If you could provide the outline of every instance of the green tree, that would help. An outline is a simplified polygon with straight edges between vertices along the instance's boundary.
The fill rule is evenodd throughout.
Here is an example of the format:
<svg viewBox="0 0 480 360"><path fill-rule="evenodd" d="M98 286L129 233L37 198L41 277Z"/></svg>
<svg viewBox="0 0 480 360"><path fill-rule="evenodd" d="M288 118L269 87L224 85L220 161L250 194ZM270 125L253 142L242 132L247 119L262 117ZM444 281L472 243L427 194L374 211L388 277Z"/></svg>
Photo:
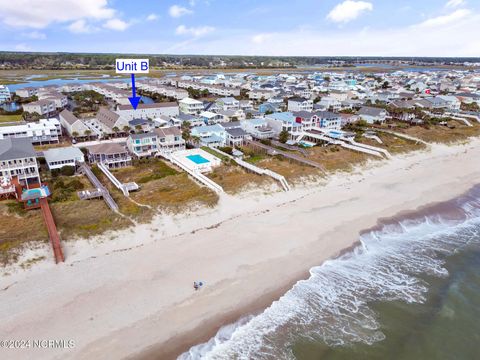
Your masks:
<svg viewBox="0 0 480 360"><path fill-rule="evenodd" d="M279 135L279 141L282 143L286 143L288 141L289 135L288 131L284 130L282 130Z"/></svg>

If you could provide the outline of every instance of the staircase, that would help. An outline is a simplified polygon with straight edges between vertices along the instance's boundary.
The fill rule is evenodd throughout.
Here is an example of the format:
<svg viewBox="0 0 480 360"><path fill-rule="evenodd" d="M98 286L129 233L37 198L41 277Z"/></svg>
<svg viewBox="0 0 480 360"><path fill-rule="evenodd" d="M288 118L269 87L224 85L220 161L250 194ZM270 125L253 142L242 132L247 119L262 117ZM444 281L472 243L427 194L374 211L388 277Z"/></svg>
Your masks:
<svg viewBox="0 0 480 360"><path fill-rule="evenodd" d="M98 167L107 177L124 195L124 196L129 197L129 191L134 191L139 189L139 186L134 182L124 184L119 181L110 171L107 166L102 163L98 163Z"/></svg>
<svg viewBox="0 0 480 360"><path fill-rule="evenodd" d="M96 188L101 190L103 195L103 198L109 208L118 214L119 210L118 206L111 196L109 192L105 187L98 179L94 174L91 169L88 165L84 163L84 164L80 165L78 169L79 172L84 173L93 185Z"/></svg>

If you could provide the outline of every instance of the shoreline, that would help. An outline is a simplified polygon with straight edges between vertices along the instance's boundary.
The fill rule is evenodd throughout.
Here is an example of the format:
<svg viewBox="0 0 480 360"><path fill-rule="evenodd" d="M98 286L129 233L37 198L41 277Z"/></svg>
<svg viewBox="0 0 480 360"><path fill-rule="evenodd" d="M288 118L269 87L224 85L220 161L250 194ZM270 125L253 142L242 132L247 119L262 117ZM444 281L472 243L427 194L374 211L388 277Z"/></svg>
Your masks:
<svg viewBox="0 0 480 360"><path fill-rule="evenodd" d="M50 358L66 356L77 359L98 358L168 358L179 355L193 345L206 341L221 327L249 313L261 311L299 280L309 276L308 270L356 245L360 232L376 225L382 219L396 216L402 212L453 199L478 183L480 168L477 163L480 155L479 139L466 145L433 147L431 151L406 155L353 173L334 175L323 185L282 194L246 198L224 197L216 209L205 210L202 214L155 219L153 224L139 226L134 233L127 231L118 234L115 243L105 241L93 247L91 242L68 244L67 263L56 267L45 263L34 269L0 278L0 288L4 289L0 315L3 325L0 335L5 339L33 338L40 333L49 338L75 338L76 348L50 352L42 350L7 353L13 358L25 359L35 355ZM194 279L206 280L206 288L194 293L191 286Z"/></svg>
<svg viewBox="0 0 480 360"><path fill-rule="evenodd" d="M205 343L212 339L223 326L233 324L243 318L250 316L257 316L277 301L298 282L310 279L310 268L303 274L297 274L297 276L293 276L289 283L284 284L277 290L263 294L251 304L245 306L222 316L217 321L212 320L187 333L179 335L171 339L167 345L163 344L154 345L148 349L143 350L140 354L128 357L129 360L144 360L175 359L182 354L186 352L193 346ZM464 196L473 189L480 187L480 181L464 192L452 198L442 201L433 201L427 204L421 205L415 209L406 210L402 210L392 216L382 218L378 218L376 224L359 232L359 236L370 232L379 230L384 226L389 224L396 223L413 218L417 218L422 215L435 214L447 207L458 199ZM341 250L336 254L326 259L314 267L321 267L326 261L338 259L344 255L351 254L361 244L358 239L349 246Z"/></svg>

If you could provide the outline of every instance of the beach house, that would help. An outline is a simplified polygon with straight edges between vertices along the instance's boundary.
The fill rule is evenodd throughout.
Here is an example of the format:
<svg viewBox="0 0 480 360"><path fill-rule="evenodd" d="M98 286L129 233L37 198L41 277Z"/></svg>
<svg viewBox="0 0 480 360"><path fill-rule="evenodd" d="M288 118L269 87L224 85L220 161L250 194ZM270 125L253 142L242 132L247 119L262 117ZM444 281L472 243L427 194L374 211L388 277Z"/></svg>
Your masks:
<svg viewBox="0 0 480 360"><path fill-rule="evenodd" d="M176 127L172 126L170 127L163 127L155 129L154 132L157 137L157 151L164 153L171 153L177 151L185 150L186 146L186 142L182 137L182 131Z"/></svg>
<svg viewBox="0 0 480 360"><path fill-rule="evenodd" d="M27 138L35 145L58 143L61 135L61 126L59 121L53 117L48 119L41 119L37 122L31 122L24 124L9 126L0 126L0 139L11 138Z"/></svg>
<svg viewBox="0 0 480 360"><path fill-rule="evenodd" d="M128 166L132 164L132 158L129 154L127 149L125 146L118 143L101 143L103 144L98 144L87 147L87 155L89 163L102 163L109 168L118 168Z"/></svg>
<svg viewBox="0 0 480 360"><path fill-rule="evenodd" d="M360 117L363 120L370 124L377 122L381 123L385 122L387 114L387 110L380 108L369 107L363 106L357 113Z"/></svg>
<svg viewBox="0 0 480 360"><path fill-rule="evenodd" d="M140 104L136 107L138 108L134 110L130 104L126 105L119 105L117 108L116 113L126 120L140 119L154 119L159 118L163 115L171 117L179 114L179 105L175 102L161 102L163 103Z"/></svg>
<svg viewBox="0 0 480 360"><path fill-rule="evenodd" d="M297 97L292 98L288 99L288 111L312 111L313 109L313 101L308 99Z"/></svg>
<svg viewBox="0 0 480 360"><path fill-rule="evenodd" d="M141 158L150 157L154 156L158 151L157 144L157 138L156 134L152 132L147 133L131 134L128 136L126 144L129 152L137 158Z"/></svg>
<svg viewBox="0 0 480 360"><path fill-rule="evenodd" d="M55 169L59 169L65 166L75 167L85 162L85 158L83 152L78 148L70 146L70 147L53 148L44 151L43 154L48 167L51 170Z"/></svg>
<svg viewBox="0 0 480 360"><path fill-rule="evenodd" d="M184 113L192 115L194 115L198 114L204 110L204 106L202 102L191 98L186 97L188 98L181 99L179 102L179 110Z"/></svg>
<svg viewBox="0 0 480 360"><path fill-rule="evenodd" d="M252 136L242 129L240 121L224 123L221 126L225 129L226 135L226 145L234 147L239 146L245 145L247 141L252 140Z"/></svg>
<svg viewBox="0 0 480 360"><path fill-rule="evenodd" d="M260 118L253 119L247 119L240 122L243 130L249 134L254 138L262 140L263 139L270 139L275 137L275 131L267 123L266 119Z"/></svg>
<svg viewBox="0 0 480 360"><path fill-rule="evenodd" d="M22 105L24 112L31 113L36 113L40 115L50 115L55 113L56 111L56 106L55 101L46 99L42 99L44 100L40 100L28 103Z"/></svg>
<svg viewBox="0 0 480 360"><path fill-rule="evenodd" d="M240 108L240 102L234 98L232 97L222 97L224 98L219 98L216 100L216 104L218 105L220 109L225 110L236 110Z"/></svg>
<svg viewBox="0 0 480 360"><path fill-rule="evenodd" d="M82 136L91 135L92 131L87 127L83 121L79 119L70 111L65 109L59 114L59 118L61 126L65 129L66 133L71 137L78 136Z"/></svg>
<svg viewBox="0 0 480 360"><path fill-rule="evenodd" d="M205 124L210 125L222 122L224 121L224 115L209 111L204 111L199 114L199 115Z"/></svg>
<svg viewBox="0 0 480 360"><path fill-rule="evenodd" d="M129 126L128 119L126 119L121 115L106 108L101 108L98 112L96 116L96 122L93 124L98 131L103 135L106 134L110 135L123 130L127 126Z"/></svg>
<svg viewBox="0 0 480 360"><path fill-rule="evenodd" d="M213 125L208 125L196 127L192 128L191 132L191 136L199 138L200 144L203 146L215 146L213 147L225 146L226 138L226 132L224 128L219 124Z"/></svg>
<svg viewBox="0 0 480 360"><path fill-rule="evenodd" d="M21 186L28 188L32 185L41 183L38 166L36 159L36 153L29 138L23 138L12 138L0 139L0 178L6 179L5 183L10 183L14 177Z"/></svg>

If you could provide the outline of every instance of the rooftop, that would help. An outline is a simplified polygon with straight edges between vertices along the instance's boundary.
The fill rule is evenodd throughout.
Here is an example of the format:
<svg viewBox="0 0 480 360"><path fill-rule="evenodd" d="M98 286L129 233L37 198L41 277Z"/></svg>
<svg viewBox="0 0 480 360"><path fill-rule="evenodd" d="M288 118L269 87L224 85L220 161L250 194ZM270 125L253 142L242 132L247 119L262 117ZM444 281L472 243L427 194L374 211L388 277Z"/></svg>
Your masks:
<svg viewBox="0 0 480 360"><path fill-rule="evenodd" d="M25 158L36 157L36 153L31 142L30 138L9 138L5 139L0 139L0 160L9 160L20 159Z"/></svg>
<svg viewBox="0 0 480 360"><path fill-rule="evenodd" d="M49 163L57 161L69 160L79 158L83 158L84 156L81 150L75 147L64 147L60 148L54 148L46 150L42 153L44 153L45 160Z"/></svg>

